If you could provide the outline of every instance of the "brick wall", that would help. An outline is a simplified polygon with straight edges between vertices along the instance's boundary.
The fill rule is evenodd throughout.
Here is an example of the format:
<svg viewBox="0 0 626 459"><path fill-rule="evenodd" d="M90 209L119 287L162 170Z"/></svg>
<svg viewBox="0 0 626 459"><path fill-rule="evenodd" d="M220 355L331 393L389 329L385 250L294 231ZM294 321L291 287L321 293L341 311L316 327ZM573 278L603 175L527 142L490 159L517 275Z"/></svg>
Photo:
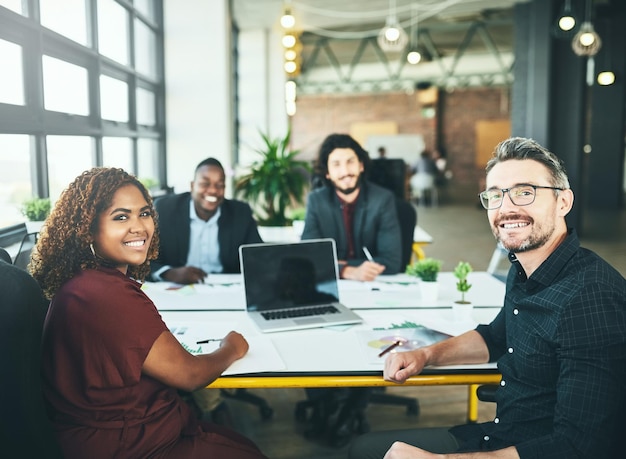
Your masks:
<svg viewBox="0 0 626 459"><path fill-rule="evenodd" d="M445 201L474 201L479 187L478 183L484 172L475 166L475 121L480 120L504 119L509 118L508 88L480 88L475 89L458 89L450 92L442 91L439 96L439 112L434 118L424 118L416 94L399 93L337 96L333 95L299 96L297 103L297 112L291 120L293 148L300 149L304 158L315 159L319 145L328 134L335 132L349 133L352 123L386 121L394 121L398 127L398 134L422 134L427 149L443 147L447 154L449 168L454 176L444 191Z"/></svg>

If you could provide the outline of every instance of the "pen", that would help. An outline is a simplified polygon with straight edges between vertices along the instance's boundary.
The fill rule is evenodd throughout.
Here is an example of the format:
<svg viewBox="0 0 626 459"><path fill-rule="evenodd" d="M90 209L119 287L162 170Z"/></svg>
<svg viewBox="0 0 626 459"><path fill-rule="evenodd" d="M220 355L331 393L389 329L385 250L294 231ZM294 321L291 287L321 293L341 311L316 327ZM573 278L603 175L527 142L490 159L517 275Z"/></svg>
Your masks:
<svg viewBox="0 0 626 459"><path fill-rule="evenodd" d="M196 344L205 344L211 342L218 342L223 340L221 339L204 339L206 340L201 340L196 342Z"/></svg>
<svg viewBox="0 0 626 459"><path fill-rule="evenodd" d="M374 260L370 252L367 248L368 247L363 247L363 251L366 257L370 262L374 262Z"/></svg>
<svg viewBox="0 0 626 459"><path fill-rule="evenodd" d="M386 348L381 352L378 355L378 357L381 357L388 353L403 343L401 342L403 341L397 340L396 341Z"/></svg>

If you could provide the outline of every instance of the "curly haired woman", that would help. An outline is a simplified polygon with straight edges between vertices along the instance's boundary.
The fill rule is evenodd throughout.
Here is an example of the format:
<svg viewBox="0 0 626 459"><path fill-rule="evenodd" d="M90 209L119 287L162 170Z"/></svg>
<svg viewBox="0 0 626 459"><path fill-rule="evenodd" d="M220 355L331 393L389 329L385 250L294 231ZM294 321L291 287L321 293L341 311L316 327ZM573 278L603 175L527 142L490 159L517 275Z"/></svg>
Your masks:
<svg viewBox="0 0 626 459"><path fill-rule="evenodd" d="M82 174L64 191L47 221L33 254L30 270L51 301L44 327L42 369L44 393L59 441L66 458L265 458L251 440L223 427L198 421L177 393L177 389L191 391L205 386L214 380L231 364L247 352L249 343L239 334L231 331L222 341L221 347L211 354L194 356L185 351L165 325L151 300L142 292L140 283L149 271L149 261L157 256L158 228L150 195L138 180L121 169L109 168L94 168Z"/></svg>

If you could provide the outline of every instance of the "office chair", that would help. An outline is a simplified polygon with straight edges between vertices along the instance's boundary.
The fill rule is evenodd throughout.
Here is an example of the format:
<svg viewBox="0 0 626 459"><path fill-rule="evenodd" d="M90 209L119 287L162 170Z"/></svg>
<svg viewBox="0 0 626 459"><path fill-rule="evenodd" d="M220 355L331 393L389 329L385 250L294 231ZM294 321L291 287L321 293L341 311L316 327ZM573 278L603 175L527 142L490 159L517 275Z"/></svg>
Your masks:
<svg viewBox="0 0 626 459"><path fill-rule="evenodd" d="M30 261L30 256L33 249L36 243L37 239L39 233L35 232L24 234L17 253L13 262L14 265L21 269L26 270L28 265Z"/></svg>
<svg viewBox="0 0 626 459"><path fill-rule="evenodd" d="M46 413L41 388L40 365L40 352L42 328L48 305L37 282L26 272L4 261L0 261L0 289L3 293L0 308L0 365L4 374L0 381L0 457L30 457L56 459L62 457Z"/></svg>
<svg viewBox="0 0 626 459"><path fill-rule="evenodd" d="M12 264L12 260L10 255L9 254L4 248L0 248L0 260L2 260L9 264Z"/></svg>
<svg viewBox="0 0 626 459"><path fill-rule="evenodd" d="M396 199L396 210L401 231L402 251L402 267L401 272L404 272L405 268L410 262L412 254L413 238L414 229L417 223L417 212L414 206L406 200ZM419 413L419 404L418 399L411 397L407 397L386 393L385 387L378 387L373 389L370 398L370 403L406 406L407 415L417 416Z"/></svg>
<svg viewBox="0 0 626 459"><path fill-rule="evenodd" d="M221 395L227 398L233 399L249 403L257 407L258 407L262 420L268 420L272 418L273 414L273 410L264 398L253 394L243 388L232 390L221 389Z"/></svg>
<svg viewBox="0 0 626 459"><path fill-rule="evenodd" d="M504 282L506 282L507 275L511 265L508 259L508 252L499 242L495 248L488 265L487 272L493 276Z"/></svg>
<svg viewBox="0 0 626 459"><path fill-rule="evenodd" d="M484 384L477 387L476 393L477 397L480 401L489 402L496 402L495 396L497 391L500 386L497 384Z"/></svg>
<svg viewBox="0 0 626 459"><path fill-rule="evenodd" d="M411 193L411 197L418 200L420 206L425 205L428 198L432 207L437 207L438 203L438 190L435 181L435 176L427 173L416 173L410 178Z"/></svg>
<svg viewBox="0 0 626 459"><path fill-rule="evenodd" d="M413 253L414 231L417 224L417 212L414 206L409 202L403 199L396 199L396 210L401 233L402 258L401 273L405 270L407 265L410 263Z"/></svg>

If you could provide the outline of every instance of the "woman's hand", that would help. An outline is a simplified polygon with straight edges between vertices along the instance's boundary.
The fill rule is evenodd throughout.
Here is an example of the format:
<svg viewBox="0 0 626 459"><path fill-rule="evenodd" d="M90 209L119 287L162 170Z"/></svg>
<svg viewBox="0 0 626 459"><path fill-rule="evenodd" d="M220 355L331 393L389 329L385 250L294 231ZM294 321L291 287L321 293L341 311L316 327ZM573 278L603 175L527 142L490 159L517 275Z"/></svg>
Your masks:
<svg viewBox="0 0 626 459"><path fill-rule="evenodd" d="M234 352L237 360L241 358L248 352L249 346L248 342L245 339L240 333L234 331L230 331L222 340L220 344L220 348L232 348Z"/></svg>

